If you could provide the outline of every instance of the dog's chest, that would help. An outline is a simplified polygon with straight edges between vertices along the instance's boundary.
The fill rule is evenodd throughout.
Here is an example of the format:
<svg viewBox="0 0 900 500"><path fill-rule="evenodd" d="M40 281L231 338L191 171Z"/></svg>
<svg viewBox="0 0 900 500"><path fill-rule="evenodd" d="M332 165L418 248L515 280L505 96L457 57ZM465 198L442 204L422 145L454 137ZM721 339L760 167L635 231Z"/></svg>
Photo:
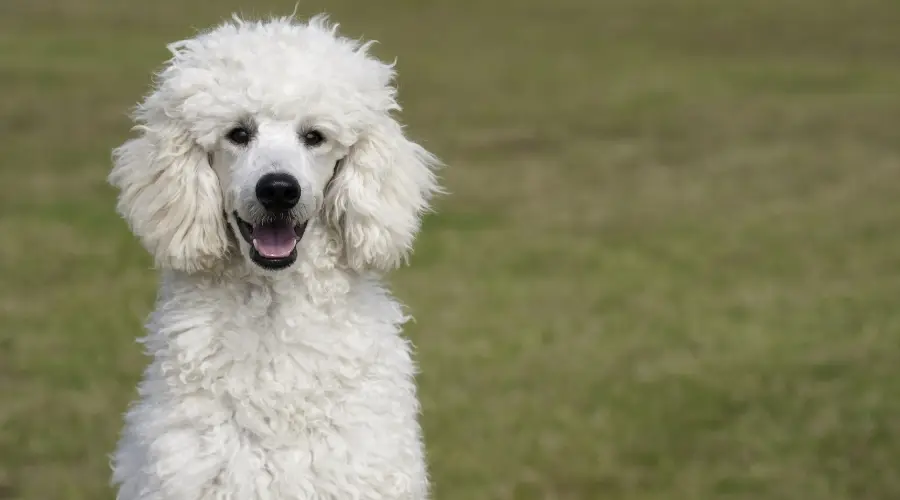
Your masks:
<svg viewBox="0 0 900 500"><path fill-rule="evenodd" d="M339 326L286 313L272 315L264 320L223 316L219 322L217 334L208 339L204 362L197 364L208 368L201 376L205 387L220 404L232 412L234 422L245 433L274 446L305 438L312 432L352 426L359 422L377 420L405 390L411 382L412 365L406 343L395 333L386 332L383 325L361 323Z"/></svg>
<svg viewBox="0 0 900 500"><path fill-rule="evenodd" d="M283 315L273 316L266 325L223 315L206 348L196 350L200 359L182 366L202 367L197 388L204 393L208 411L217 415L217 429L199 430L212 437L219 451L214 454L231 457L221 467L209 491L245 492L232 498L343 498L343 491L358 491L362 498L403 498L418 487L422 472L412 362L407 343L398 335L394 326L374 323L329 324Z"/></svg>
<svg viewBox="0 0 900 500"><path fill-rule="evenodd" d="M144 343L154 359L141 388L142 402L131 412L116 459L117 477L130 478L123 486L124 490L157 492L147 500L255 500L424 499L427 486L410 347L400 334L403 312L388 296L373 289L363 289L336 311L323 310L302 302L303 293L275 297L247 294L241 289L205 290L203 294L179 293L173 283L170 291L162 295Z"/></svg>

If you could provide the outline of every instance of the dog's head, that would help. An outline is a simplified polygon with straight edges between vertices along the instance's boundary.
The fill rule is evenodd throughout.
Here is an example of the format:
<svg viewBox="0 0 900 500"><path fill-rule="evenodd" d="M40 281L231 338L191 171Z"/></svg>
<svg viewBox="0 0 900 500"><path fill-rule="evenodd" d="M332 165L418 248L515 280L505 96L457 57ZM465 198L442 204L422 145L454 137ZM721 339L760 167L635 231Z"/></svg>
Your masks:
<svg viewBox="0 0 900 500"><path fill-rule="evenodd" d="M192 272L211 269L236 250L257 268L274 271L292 266L311 225L321 225L341 243L345 265L358 270L388 270L400 264L407 255L431 196L438 188L433 174L436 158L407 138L391 113L397 110L392 66L376 60L368 52L368 46L339 36L320 16L303 25L284 19L253 23L236 20L194 38L170 45L173 57L158 76L156 87L134 113L139 135L115 150L110 182L120 190L118 209L160 267Z"/></svg>

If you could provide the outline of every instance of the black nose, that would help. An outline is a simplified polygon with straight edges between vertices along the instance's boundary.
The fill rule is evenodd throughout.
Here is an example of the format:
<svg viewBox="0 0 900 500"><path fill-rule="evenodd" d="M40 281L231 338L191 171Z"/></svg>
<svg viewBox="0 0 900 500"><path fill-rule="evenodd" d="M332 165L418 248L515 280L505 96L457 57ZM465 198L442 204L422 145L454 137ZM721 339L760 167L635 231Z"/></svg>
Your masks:
<svg viewBox="0 0 900 500"><path fill-rule="evenodd" d="M260 178L256 186L255 192L258 200L267 210L279 210L284 211L292 209L299 201L301 192L299 184L293 176L283 173L269 173Z"/></svg>

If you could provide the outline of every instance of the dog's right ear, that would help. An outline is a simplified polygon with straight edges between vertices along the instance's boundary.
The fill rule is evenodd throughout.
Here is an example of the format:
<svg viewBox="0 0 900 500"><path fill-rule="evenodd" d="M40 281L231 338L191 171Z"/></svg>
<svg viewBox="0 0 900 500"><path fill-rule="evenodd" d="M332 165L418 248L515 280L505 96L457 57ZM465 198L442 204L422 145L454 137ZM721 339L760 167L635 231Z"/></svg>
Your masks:
<svg viewBox="0 0 900 500"><path fill-rule="evenodd" d="M141 135L125 143L113 151L114 166L107 180L119 190L117 208L119 213L128 223L132 231L152 255L158 267L193 272L210 268L226 255L229 243L220 185L217 176L208 162L207 155L193 140L188 133L172 122L156 126L145 123L135 128Z"/></svg>

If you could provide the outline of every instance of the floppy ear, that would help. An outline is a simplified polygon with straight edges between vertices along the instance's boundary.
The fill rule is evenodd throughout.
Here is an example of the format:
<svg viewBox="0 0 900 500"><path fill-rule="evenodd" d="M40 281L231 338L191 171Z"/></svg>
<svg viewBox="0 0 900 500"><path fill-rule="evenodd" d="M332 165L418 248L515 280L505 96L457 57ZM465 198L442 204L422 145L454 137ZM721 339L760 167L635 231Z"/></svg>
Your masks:
<svg viewBox="0 0 900 500"><path fill-rule="evenodd" d="M422 214L429 209L429 200L439 189L433 170L438 164L437 159L422 147L406 138L399 123L385 115L377 125L363 134L343 161L329 187L326 201L327 219L342 235L345 257L349 266L357 270L374 269L386 271L397 267L406 260L419 227Z"/></svg>
<svg viewBox="0 0 900 500"><path fill-rule="evenodd" d="M228 237L223 212L222 196L218 178L208 163L207 156L188 134L171 123L161 127L139 126L140 137L127 141L113 152L114 166L108 181L119 190L117 210L153 257L158 267L191 272L209 268L225 256L228 249Z"/></svg>

